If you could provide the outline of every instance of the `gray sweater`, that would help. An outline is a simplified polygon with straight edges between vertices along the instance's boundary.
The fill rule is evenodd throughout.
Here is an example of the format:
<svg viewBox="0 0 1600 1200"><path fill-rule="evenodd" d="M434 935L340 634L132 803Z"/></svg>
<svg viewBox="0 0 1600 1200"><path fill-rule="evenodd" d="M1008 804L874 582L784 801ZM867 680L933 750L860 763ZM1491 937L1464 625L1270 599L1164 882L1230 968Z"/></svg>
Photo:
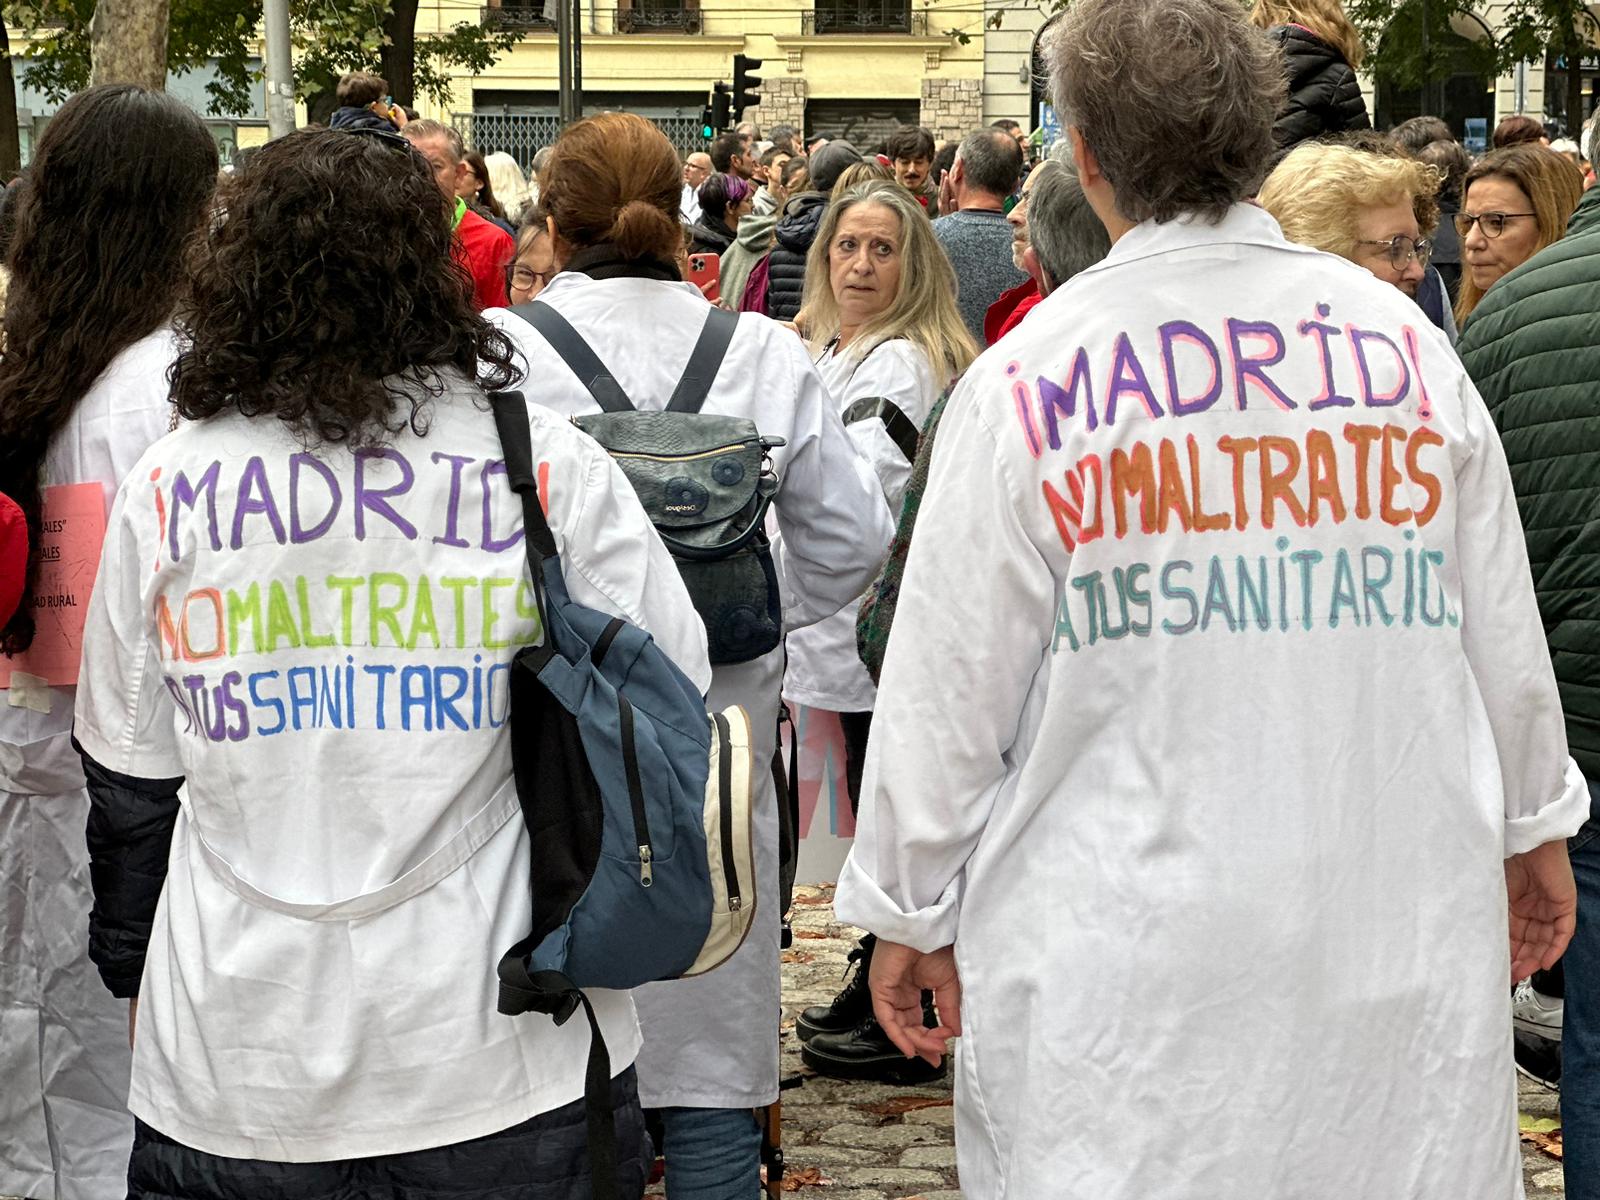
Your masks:
<svg viewBox="0 0 1600 1200"><path fill-rule="evenodd" d="M1004 292L1026 280L1026 274L1015 267L1012 260L1012 231L1004 213L997 211L965 210L934 220L932 229L949 257L958 280L958 307L980 350L984 345L984 319L988 309Z"/></svg>

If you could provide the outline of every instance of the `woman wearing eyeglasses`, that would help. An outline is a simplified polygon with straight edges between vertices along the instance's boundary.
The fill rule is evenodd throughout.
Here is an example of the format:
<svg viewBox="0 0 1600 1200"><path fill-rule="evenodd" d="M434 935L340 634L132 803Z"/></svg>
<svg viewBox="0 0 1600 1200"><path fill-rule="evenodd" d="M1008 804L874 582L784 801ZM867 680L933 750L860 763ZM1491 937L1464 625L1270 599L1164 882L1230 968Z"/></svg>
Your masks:
<svg viewBox="0 0 1600 1200"><path fill-rule="evenodd" d="M1416 299L1427 271L1437 219L1438 172L1409 157L1382 156L1339 144L1305 143L1287 155L1267 179L1257 201L1275 217L1287 239L1341 256Z"/></svg>
<svg viewBox="0 0 1600 1200"><path fill-rule="evenodd" d="M1463 275L1456 311L1457 323L1464 322L1491 285L1563 236L1568 222L1583 193L1582 173L1566 158L1542 146L1526 144L1494 151L1475 164L1467 174L1462 209L1454 218L1462 243Z"/></svg>
<svg viewBox="0 0 1600 1200"><path fill-rule="evenodd" d="M526 303L537 297L554 273L554 251L543 215L536 212L531 220L521 228L517 235L515 256L507 271L508 296L512 306Z"/></svg>

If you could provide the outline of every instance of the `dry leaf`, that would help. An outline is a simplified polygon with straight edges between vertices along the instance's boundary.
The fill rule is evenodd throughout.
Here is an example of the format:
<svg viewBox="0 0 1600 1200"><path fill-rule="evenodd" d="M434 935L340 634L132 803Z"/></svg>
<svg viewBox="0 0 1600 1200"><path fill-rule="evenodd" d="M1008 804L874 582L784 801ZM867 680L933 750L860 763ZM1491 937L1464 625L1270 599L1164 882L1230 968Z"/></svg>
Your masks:
<svg viewBox="0 0 1600 1200"><path fill-rule="evenodd" d="M1560 1130L1550 1133L1528 1130L1521 1133L1522 1140L1531 1144L1546 1154L1558 1160L1563 1158L1562 1134Z"/></svg>
<svg viewBox="0 0 1600 1200"><path fill-rule="evenodd" d="M831 902L831 893L826 893L814 895L794 895L793 904L804 905L823 905Z"/></svg>
<svg viewBox="0 0 1600 1200"><path fill-rule="evenodd" d="M817 1167L810 1167L797 1171L787 1172L781 1183L781 1190L785 1192L794 1192L806 1187L822 1187L831 1186L834 1181L825 1177Z"/></svg>
<svg viewBox="0 0 1600 1200"><path fill-rule="evenodd" d="M825 940L829 937L826 933L806 930L797 930L793 932L795 937L801 939Z"/></svg>
<svg viewBox="0 0 1600 1200"><path fill-rule="evenodd" d="M789 950L781 952L781 959L782 963L801 964L808 964L815 961L815 956L806 952L795 950Z"/></svg>
<svg viewBox="0 0 1600 1200"><path fill-rule="evenodd" d="M902 1115L909 1112L927 1108L952 1106L954 1100L950 1097L928 1097L902 1096L875 1103L855 1105L858 1110L874 1115L886 1117Z"/></svg>

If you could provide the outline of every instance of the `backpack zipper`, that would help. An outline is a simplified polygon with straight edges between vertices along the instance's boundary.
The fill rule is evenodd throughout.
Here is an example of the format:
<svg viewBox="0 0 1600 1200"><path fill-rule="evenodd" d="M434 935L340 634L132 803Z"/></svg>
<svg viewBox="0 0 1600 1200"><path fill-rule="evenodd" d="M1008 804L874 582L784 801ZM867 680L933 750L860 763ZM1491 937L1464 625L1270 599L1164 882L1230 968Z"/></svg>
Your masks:
<svg viewBox="0 0 1600 1200"><path fill-rule="evenodd" d="M635 834L639 858L640 880L641 887L650 887L653 882L653 851L651 846L634 737L634 718L632 706L624 695L618 693L620 724L626 778L632 807Z"/></svg>
<svg viewBox="0 0 1600 1200"><path fill-rule="evenodd" d="M608 451L613 458L622 458L641 459L660 462L682 462L720 456L735 451L744 449L751 445L750 440L736 443L698 453L677 455L663 455L640 452Z"/></svg>
<svg viewBox="0 0 1600 1200"><path fill-rule="evenodd" d="M719 712L714 718L720 741L719 760L719 792L721 851L725 880L729 896L729 912L739 912L742 906L734 852L733 821L731 742L731 729L726 717Z"/></svg>

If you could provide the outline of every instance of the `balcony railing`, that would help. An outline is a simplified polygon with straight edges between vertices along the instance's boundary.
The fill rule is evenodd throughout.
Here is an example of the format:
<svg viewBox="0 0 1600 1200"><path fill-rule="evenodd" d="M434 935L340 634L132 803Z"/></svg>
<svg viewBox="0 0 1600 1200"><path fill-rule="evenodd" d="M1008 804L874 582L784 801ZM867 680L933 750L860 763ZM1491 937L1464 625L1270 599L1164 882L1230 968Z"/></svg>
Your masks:
<svg viewBox="0 0 1600 1200"><path fill-rule="evenodd" d="M618 8L615 12L615 27L619 33L660 33L664 32L699 33L702 29L702 14L697 7L653 5L645 7Z"/></svg>
<svg viewBox="0 0 1600 1200"><path fill-rule="evenodd" d="M879 33L902 34L921 33L924 22L922 14L914 14L906 0L837 0L831 3L818 2L813 12L802 15L803 33L810 35L838 35Z"/></svg>
<svg viewBox="0 0 1600 1200"><path fill-rule="evenodd" d="M520 3L485 6L480 9L481 24L493 28L525 30L531 32L547 32L556 29L554 20L546 16L543 0L527 5Z"/></svg>

